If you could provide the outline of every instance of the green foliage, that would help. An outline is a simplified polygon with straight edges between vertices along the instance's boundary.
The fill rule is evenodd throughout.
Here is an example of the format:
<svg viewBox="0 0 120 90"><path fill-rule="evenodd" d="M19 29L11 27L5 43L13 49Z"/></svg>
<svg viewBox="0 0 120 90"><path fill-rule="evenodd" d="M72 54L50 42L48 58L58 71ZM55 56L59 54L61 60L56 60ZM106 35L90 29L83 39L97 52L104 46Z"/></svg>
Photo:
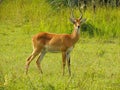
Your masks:
<svg viewBox="0 0 120 90"><path fill-rule="evenodd" d="M60 9L56 11L56 9L53 9L50 4L43 0L35 0L37 1L31 0L15 0L11 1L5 0L0 5L0 12L1 10L0 17L0 22L2 23L9 24L13 26L24 28L24 29L29 27L29 29L37 29L38 31L39 32L44 31L58 33L71 33L73 28L73 27L70 21L69 22L70 12L70 8L66 7L60 7ZM119 38L120 34L120 25L119 27L120 21L119 22L120 13L119 8L107 8L101 7L103 8L97 8L96 13L92 12L92 8L88 8L86 12L84 14L84 18L87 18L87 22L82 26L82 31L81 35L87 37L98 37L107 39L112 38ZM80 15L78 8L72 8L74 9L74 13L76 17L79 17L79 13ZM28 28L25 32L29 32ZM8 9L9 7L9 11Z"/></svg>
<svg viewBox="0 0 120 90"><path fill-rule="evenodd" d="M68 5L68 0L46 0L46 2L48 2L50 4L52 8L58 10L62 7L67 7Z"/></svg>

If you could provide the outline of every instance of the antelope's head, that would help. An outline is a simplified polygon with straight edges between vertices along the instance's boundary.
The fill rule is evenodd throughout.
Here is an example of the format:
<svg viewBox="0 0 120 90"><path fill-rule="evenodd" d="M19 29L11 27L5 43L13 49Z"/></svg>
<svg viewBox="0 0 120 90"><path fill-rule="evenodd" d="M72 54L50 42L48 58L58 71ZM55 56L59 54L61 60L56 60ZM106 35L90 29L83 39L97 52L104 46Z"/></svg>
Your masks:
<svg viewBox="0 0 120 90"><path fill-rule="evenodd" d="M82 14L79 18L75 19L74 17L70 18L70 20L74 25L74 29L79 30L82 23L83 23L87 20L84 18L82 18Z"/></svg>

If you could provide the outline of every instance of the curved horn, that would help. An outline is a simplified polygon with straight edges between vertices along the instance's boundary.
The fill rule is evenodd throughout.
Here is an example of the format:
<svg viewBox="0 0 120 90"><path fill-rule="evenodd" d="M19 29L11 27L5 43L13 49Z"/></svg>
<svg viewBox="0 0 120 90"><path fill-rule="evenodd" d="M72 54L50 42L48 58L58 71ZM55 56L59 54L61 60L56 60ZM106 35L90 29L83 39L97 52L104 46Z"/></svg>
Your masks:
<svg viewBox="0 0 120 90"><path fill-rule="evenodd" d="M75 19L74 18L73 9L71 9L71 18Z"/></svg>
<svg viewBox="0 0 120 90"><path fill-rule="evenodd" d="M81 20L83 15L81 14L82 15L78 18Z"/></svg>
<svg viewBox="0 0 120 90"><path fill-rule="evenodd" d="M79 11L81 14L82 15L78 18L81 20L83 15L82 11L80 7L81 3L80 4L80 0L78 0L78 7Z"/></svg>
<svg viewBox="0 0 120 90"><path fill-rule="evenodd" d="M71 9L71 14L70 21L73 23L75 23L75 17L74 19L73 9Z"/></svg>

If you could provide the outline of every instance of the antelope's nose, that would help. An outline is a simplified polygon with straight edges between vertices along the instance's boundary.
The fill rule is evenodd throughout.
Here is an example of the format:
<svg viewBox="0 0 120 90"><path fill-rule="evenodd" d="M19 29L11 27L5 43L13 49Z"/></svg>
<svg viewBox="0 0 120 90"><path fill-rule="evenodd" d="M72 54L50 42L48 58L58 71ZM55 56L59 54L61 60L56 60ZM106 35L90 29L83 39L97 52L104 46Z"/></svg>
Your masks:
<svg viewBox="0 0 120 90"><path fill-rule="evenodd" d="M80 28L80 26L77 27Z"/></svg>

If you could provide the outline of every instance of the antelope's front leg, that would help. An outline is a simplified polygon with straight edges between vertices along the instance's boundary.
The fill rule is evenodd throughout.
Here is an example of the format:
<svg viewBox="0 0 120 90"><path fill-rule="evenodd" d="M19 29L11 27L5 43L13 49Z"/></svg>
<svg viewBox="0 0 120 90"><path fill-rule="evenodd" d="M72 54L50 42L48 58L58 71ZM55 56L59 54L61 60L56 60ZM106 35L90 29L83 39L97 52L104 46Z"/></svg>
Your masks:
<svg viewBox="0 0 120 90"><path fill-rule="evenodd" d="M63 76L65 72L66 60L66 52L62 52L62 58L63 70Z"/></svg>
<svg viewBox="0 0 120 90"><path fill-rule="evenodd" d="M71 77L71 73L70 62L70 52L68 52L67 54L66 52L67 63L69 74Z"/></svg>

